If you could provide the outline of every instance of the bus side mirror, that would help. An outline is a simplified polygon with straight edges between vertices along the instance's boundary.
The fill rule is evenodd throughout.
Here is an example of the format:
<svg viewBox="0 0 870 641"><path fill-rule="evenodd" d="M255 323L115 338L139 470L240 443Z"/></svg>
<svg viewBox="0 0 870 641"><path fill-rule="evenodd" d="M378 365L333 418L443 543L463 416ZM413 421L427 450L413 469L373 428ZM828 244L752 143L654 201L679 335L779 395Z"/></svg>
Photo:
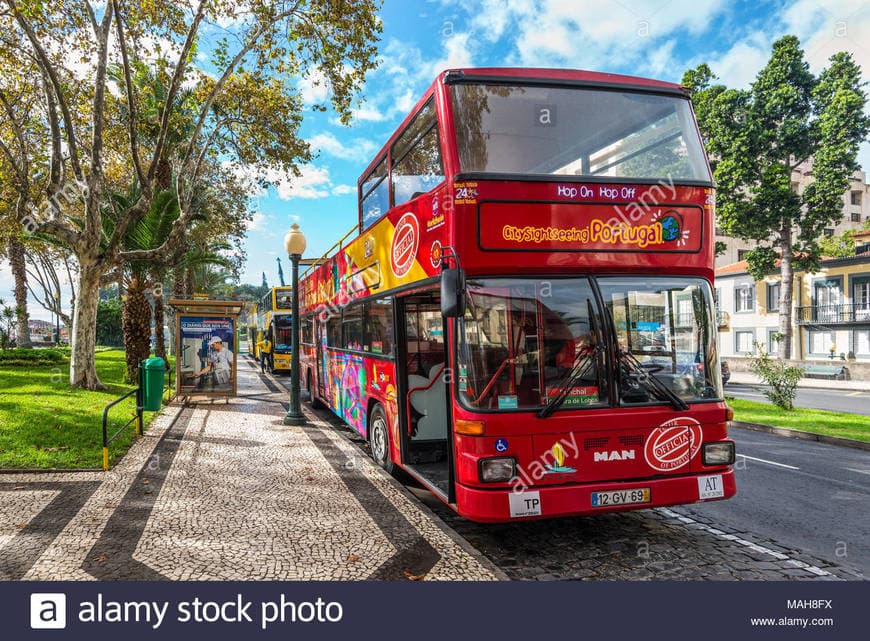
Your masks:
<svg viewBox="0 0 870 641"><path fill-rule="evenodd" d="M465 283L464 274L460 268L448 268L441 271L441 306L442 316L447 317L462 317L465 313L465 292L464 294Z"/></svg>

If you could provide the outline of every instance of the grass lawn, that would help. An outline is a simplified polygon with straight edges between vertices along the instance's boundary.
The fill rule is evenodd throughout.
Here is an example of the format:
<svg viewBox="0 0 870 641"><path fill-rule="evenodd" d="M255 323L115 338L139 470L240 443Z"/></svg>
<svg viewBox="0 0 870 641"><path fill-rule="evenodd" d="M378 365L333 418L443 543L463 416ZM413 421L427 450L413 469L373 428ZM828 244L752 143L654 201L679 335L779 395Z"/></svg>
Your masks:
<svg viewBox="0 0 870 641"><path fill-rule="evenodd" d="M124 352L119 349L96 353L96 368L101 379L109 388L103 391L71 390L68 384L68 360L56 365L22 366L0 366L0 468L97 468L102 466L102 412L106 405L135 387L122 383L125 367ZM135 414L135 395L109 410L109 436ZM135 425L131 425L109 446L111 463L115 461L127 451L135 437ZM154 412L144 412L145 424L153 418Z"/></svg>
<svg viewBox="0 0 870 641"><path fill-rule="evenodd" d="M825 435L870 442L870 417L822 410L797 408L788 413L771 404L733 398L727 398L728 405L734 409L735 420L769 425Z"/></svg>

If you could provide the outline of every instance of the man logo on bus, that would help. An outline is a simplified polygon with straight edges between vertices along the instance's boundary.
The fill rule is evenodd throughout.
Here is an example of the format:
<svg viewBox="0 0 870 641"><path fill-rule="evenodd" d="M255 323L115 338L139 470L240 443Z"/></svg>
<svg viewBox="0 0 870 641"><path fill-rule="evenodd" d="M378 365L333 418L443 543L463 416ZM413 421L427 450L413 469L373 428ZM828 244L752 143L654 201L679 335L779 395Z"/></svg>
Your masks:
<svg viewBox="0 0 870 641"><path fill-rule="evenodd" d="M420 235L419 230L419 223L415 215L409 212L402 216L396 226L391 247L391 267L396 277L402 277L409 272L414 263L418 248Z"/></svg>

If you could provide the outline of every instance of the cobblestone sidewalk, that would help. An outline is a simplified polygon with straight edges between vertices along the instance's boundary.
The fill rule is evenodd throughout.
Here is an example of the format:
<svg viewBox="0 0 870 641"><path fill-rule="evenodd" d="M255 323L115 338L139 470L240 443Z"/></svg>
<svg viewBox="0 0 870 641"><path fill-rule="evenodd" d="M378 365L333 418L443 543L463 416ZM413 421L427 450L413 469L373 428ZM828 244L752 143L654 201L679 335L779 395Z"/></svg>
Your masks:
<svg viewBox="0 0 870 641"><path fill-rule="evenodd" d="M183 408L179 403L166 409L117 467L108 473L22 474L0 476L0 579L59 580L119 579L228 580L496 579L504 576L344 438L314 414L306 427L284 427L286 392L273 381L258 374L249 358L239 358L239 396L228 403L203 401Z"/></svg>

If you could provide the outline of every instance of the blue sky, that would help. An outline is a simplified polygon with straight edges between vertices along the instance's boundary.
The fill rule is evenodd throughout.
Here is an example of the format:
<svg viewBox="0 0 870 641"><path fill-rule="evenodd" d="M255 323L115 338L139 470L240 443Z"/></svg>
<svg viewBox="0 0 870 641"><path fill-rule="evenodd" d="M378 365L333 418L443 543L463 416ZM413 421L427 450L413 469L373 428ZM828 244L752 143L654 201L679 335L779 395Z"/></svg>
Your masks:
<svg viewBox="0 0 870 641"><path fill-rule="evenodd" d="M246 240L248 260L242 281L258 284L264 271L271 285L277 283L276 258L281 255L287 277L290 271L282 248L283 235L293 222L300 224L308 239L307 256L319 256L357 221L356 179L437 74L445 68L468 66L552 66L631 74L678 82L685 70L706 61L727 86L746 87L768 59L772 41L787 33L799 35L813 72L819 72L834 51L850 51L870 79L870 4L863 0L773 0L767 1L679 0L386 0L382 13L381 66L369 76L351 127L340 126L334 113L313 111L309 105L325 100L327 89L306 78L300 86L307 105L302 133L319 153L299 179L279 179L276 187L252 197L253 220ZM6 265L0 265L0 297L9 299L12 282ZM870 168L870 145L863 145L860 161ZM34 306L31 315L48 319L48 314Z"/></svg>

